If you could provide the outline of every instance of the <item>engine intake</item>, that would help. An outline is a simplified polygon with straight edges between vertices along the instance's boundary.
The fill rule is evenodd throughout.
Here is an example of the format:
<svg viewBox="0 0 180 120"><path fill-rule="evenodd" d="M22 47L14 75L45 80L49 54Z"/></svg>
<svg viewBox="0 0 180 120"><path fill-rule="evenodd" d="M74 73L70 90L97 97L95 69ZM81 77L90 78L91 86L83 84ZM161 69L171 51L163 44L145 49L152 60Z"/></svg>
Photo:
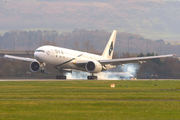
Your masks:
<svg viewBox="0 0 180 120"><path fill-rule="evenodd" d="M45 69L44 68L45 64L43 64L45 63L41 64L38 62L35 61L30 64L30 68L32 72L44 72Z"/></svg>
<svg viewBox="0 0 180 120"><path fill-rule="evenodd" d="M102 66L99 62L95 61L88 61L90 62L86 63L85 67L88 72L95 73L101 72L102 68Z"/></svg>
<svg viewBox="0 0 180 120"><path fill-rule="evenodd" d="M32 72L38 72L40 69L40 64L37 62L33 62L30 64L30 68Z"/></svg>

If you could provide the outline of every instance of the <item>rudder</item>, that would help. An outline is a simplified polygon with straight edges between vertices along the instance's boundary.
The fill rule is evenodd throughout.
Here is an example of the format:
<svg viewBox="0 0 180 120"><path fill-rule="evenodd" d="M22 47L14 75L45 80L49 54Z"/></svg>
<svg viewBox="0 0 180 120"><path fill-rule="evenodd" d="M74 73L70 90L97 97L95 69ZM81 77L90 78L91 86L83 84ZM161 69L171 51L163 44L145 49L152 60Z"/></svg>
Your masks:
<svg viewBox="0 0 180 120"><path fill-rule="evenodd" d="M114 48L116 37L117 32L115 29L112 33L110 38L106 46L102 55L102 57L110 59L112 59Z"/></svg>

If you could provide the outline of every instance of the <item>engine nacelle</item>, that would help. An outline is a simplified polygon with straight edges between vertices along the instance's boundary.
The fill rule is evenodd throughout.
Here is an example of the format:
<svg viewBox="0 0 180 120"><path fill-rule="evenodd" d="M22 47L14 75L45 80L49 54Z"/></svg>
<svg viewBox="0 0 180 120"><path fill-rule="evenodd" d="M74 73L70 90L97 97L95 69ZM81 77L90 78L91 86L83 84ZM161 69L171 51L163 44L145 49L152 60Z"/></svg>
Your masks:
<svg viewBox="0 0 180 120"><path fill-rule="evenodd" d="M102 68L102 66L99 62L95 61L88 61L90 62L86 63L85 67L88 72L95 73L101 72Z"/></svg>
<svg viewBox="0 0 180 120"><path fill-rule="evenodd" d="M35 62L31 62L30 67L31 71L34 72L44 72L46 70L44 68L45 64L40 64L39 62L33 61Z"/></svg>

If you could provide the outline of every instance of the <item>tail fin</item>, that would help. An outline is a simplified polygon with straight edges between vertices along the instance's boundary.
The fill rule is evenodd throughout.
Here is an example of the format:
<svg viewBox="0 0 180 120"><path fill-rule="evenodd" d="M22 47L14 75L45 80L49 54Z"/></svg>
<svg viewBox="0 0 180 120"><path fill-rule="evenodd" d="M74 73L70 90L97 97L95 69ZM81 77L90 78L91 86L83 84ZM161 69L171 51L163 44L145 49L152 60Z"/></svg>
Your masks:
<svg viewBox="0 0 180 120"><path fill-rule="evenodd" d="M114 47L116 38L116 34L117 32L115 29L112 33L110 38L106 46L102 55L102 57L110 59L112 59Z"/></svg>

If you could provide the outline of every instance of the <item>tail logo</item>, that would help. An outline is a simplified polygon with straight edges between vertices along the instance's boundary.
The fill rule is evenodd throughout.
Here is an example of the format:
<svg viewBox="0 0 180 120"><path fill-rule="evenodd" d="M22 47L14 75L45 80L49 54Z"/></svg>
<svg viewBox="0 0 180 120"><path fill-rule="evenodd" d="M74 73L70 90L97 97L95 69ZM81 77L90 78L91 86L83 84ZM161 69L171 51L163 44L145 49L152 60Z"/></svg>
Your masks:
<svg viewBox="0 0 180 120"><path fill-rule="evenodd" d="M109 56L110 56L113 50L113 42L112 40L109 50Z"/></svg>

